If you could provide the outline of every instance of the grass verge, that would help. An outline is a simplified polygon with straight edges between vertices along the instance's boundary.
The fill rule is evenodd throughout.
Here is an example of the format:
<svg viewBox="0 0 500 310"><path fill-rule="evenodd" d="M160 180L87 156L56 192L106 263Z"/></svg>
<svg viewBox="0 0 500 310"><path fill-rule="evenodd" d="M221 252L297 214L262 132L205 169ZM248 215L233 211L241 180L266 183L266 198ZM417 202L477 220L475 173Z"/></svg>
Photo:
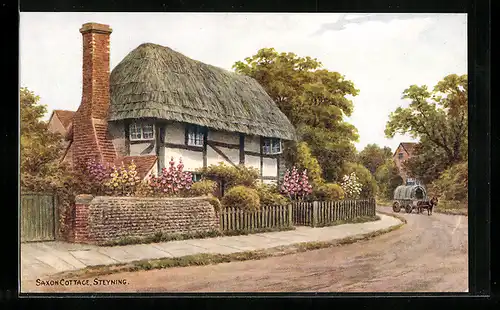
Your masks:
<svg viewBox="0 0 500 310"><path fill-rule="evenodd" d="M392 206L392 201L380 198L377 198L376 200L376 204L377 206L390 207Z"/></svg>
<svg viewBox="0 0 500 310"><path fill-rule="evenodd" d="M318 224L314 227L324 227L341 225L345 224L362 223L380 220L380 216L374 215L376 216L363 216L352 219L347 220L343 220L327 223L322 224Z"/></svg>
<svg viewBox="0 0 500 310"><path fill-rule="evenodd" d="M179 234L175 234L157 233L151 236L139 238L134 238L128 237L113 241L105 242L98 244L101 246L118 246L136 244L143 244L163 242L182 240L195 239L201 239L218 237L244 235L269 232L286 231L293 230L296 228L292 226L290 227L270 228L266 228L254 229L250 231L246 230L236 230L220 232L220 231L199 232Z"/></svg>
<svg viewBox="0 0 500 310"><path fill-rule="evenodd" d="M433 212L445 214L452 215L457 215L468 216L468 210L466 209L449 209L437 208L433 210Z"/></svg>
<svg viewBox="0 0 500 310"><path fill-rule="evenodd" d="M391 232L402 227L406 222L403 217L402 223L374 232L347 237L346 238L329 241L306 242L260 250L248 251L226 254L211 254L207 253L190 255L179 257L148 260L143 260L120 264L101 266L94 266L75 271L60 273L52 276L55 278L65 277L82 278L87 278L124 272L129 272L140 271L178 267L199 266L240 261L255 260L286 255L293 254L314 250L335 247L343 245L352 244L357 242L371 239L377 236ZM386 214L390 216L398 217L391 214Z"/></svg>

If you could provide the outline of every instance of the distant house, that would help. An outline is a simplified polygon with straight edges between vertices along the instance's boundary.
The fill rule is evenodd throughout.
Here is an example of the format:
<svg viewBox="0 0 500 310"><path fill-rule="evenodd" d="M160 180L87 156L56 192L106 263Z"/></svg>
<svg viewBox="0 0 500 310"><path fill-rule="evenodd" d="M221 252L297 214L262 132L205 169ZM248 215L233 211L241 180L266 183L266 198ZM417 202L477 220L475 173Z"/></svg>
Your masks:
<svg viewBox="0 0 500 310"><path fill-rule="evenodd" d="M74 111L62 110L54 110L51 115L48 122L48 127L49 131L56 133L60 133L65 138L71 126L74 113Z"/></svg>
<svg viewBox="0 0 500 310"><path fill-rule="evenodd" d="M394 161L399 171L399 173L403 180L403 184L411 184L418 183L420 182L408 174L405 170L403 165L405 161L412 157L414 149L417 143L411 142L403 142L399 144L399 145L393 155Z"/></svg>
<svg viewBox="0 0 500 310"><path fill-rule="evenodd" d="M82 101L67 129L68 149L63 160L71 163L96 157L100 162L117 164L135 161L141 178L157 172L168 164L171 156L177 161L182 158L186 170L194 172L198 168L222 162L232 165L241 164L257 168L263 182L277 182L284 169L282 140L295 140L295 130L290 122L256 80L191 59L167 47L149 43L142 44L132 51L110 72L110 35L112 31L107 24L86 23L80 28L83 38L83 72Z"/></svg>

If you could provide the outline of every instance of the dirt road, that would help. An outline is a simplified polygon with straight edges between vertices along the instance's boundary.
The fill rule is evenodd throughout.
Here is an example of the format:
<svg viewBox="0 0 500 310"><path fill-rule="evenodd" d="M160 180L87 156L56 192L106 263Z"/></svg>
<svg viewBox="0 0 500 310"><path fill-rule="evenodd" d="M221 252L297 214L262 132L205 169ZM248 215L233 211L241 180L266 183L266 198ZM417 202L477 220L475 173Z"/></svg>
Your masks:
<svg viewBox="0 0 500 310"><path fill-rule="evenodd" d="M399 213L409 221L403 228L373 239L339 247L316 250L302 253L253 261L238 262L207 266L176 268L128 273L122 273L99 277L106 280L126 279L127 285L113 285L54 287L43 287L44 292L76 292L80 291L91 292L399 292L464 292L468 286L468 232L467 217L433 213L433 216ZM388 208L379 208L384 212L393 212Z"/></svg>

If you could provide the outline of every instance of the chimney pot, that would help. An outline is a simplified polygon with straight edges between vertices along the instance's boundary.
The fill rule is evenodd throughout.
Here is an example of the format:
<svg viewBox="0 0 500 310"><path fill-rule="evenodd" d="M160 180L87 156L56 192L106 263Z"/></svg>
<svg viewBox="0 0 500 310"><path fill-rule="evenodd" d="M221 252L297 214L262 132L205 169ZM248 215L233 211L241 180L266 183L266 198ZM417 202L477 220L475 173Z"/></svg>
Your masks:
<svg viewBox="0 0 500 310"><path fill-rule="evenodd" d="M80 30L81 34L85 33L90 32L106 34L111 34L112 32L112 30L109 25L96 23L87 23L83 24L81 29Z"/></svg>

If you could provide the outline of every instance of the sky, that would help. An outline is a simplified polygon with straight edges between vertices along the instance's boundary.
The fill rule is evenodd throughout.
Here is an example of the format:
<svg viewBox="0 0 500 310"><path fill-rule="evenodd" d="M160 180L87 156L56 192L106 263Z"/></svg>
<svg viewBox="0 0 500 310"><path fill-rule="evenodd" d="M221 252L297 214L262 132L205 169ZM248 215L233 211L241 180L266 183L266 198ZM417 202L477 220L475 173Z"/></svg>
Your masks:
<svg viewBox="0 0 500 310"><path fill-rule="evenodd" d="M20 12L20 87L27 87L40 96L40 103L47 105L49 112L44 119L49 119L52 109L76 110L81 102L82 60L82 37L79 31L83 23L92 22L107 24L114 30L111 36L111 70L131 51L141 44L149 42L167 46L193 59L229 70L235 62L253 55L261 48L273 47L279 52L293 52L299 56L317 58L326 69L340 73L353 82L360 93L352 99L354 103L354 112L347 120L358 128L359 140L355 145L359 151L368 144L375 143L381 146L389 146L393 150L402 142L416 141L410 137L398 135L391 139L385 137L384 130L389 114L398 107L408 105L408 101L400 99L402 92L411 85L427 85L432 88L437 82L449 74L467 74L467 14L375 14L309 13L305 14L209 13L92 13Z"/></svg>

